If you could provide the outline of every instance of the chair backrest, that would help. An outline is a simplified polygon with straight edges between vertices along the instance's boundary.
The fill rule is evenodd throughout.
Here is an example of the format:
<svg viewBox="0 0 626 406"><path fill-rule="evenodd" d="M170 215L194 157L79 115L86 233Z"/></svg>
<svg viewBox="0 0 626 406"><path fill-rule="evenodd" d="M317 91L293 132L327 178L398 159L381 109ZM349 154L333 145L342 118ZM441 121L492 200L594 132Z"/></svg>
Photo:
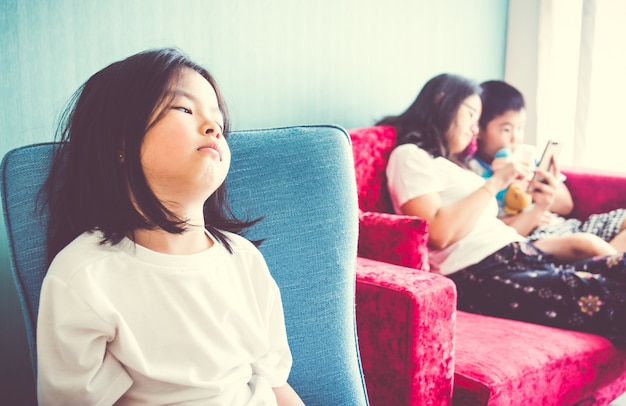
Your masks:
<svg viewBox="0 0 626 406"><path fill-rule="evenodd" d="M229 199L236 215L245 218L264 218L245 235L251 239L265 239L260 248L281 290L288 336L294 362L289 381L307 405L367 405L367 399L361 369L355 330L355 278L358 220L354 170L349 138L343 129L331 126L305 126L274 129L233 132L228 138L233 157L227 183ZM40 286L46 272L45 245L46 213L39 208L37 198L40 188L47 176L54 144L48 143L18 148L6 154L0 167L4 213L10 245L12 270L23 310L33 367L36 371L36 348L35 335Z"/></svg>
<svg viewBox="0 0 626 406"><path fill-rule="evenodd" d="M387 186L385 170L391 151L395 145L396 139L396 133L394 127L384 126L373 126L369 127L359 128L348 130L351 138L357 185L358 200L360 209L364 211L376 212L393 213L393 210Z"/></svg>

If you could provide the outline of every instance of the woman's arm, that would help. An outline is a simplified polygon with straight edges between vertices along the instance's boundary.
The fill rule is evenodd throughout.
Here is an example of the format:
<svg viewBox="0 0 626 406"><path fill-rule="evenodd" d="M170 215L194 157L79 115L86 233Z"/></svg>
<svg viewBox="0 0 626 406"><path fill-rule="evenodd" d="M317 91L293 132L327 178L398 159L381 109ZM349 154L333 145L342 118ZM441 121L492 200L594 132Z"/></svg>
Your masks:
<svg viewBox="0 0 626 406"><path fill-rule="evenodd" d="M278 406L304 406L304 403L290 385L288 383L281 387L277 387L273 388L274 393L276 397Z"/></svg>
<svg viewBox="0 0 626 406"><path fill-rule="evenodd" d="M401 208L404 214L421 217L428 221L429 227L429 245L437 249L442 249L454 243L467 234L473 229L480 214L494 194L495 187L485 184L464 198L455 203L443 206L439 193L431 193L414 198L405 203Z"/></svg>
<svg viewBox="0 0 626 406"><path fill-rule="evenodd" d="M400 207L404 214L422 217L429 222L429 244L436 249L443 249L459 240L469 233L475 226L482 212L498 190L505 189L515 178L523 178L528 171L526 167L515 162L509 162L498 170L486 183L455 203L443 205L439 193L432 193L420 196L410 200Z"/></svg>

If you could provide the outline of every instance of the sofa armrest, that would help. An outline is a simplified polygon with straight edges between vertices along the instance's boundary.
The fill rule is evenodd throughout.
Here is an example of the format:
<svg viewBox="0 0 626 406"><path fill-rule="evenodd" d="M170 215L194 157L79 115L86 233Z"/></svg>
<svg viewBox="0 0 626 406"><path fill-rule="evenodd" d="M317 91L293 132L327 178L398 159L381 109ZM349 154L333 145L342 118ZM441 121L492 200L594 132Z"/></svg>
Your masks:
<svg viewBox="0 0 626 406"><path fill-rule="evenodd" d="M358 255L362 257L397 265L429 271L428 255L428 225L427 221L418 217L375 212L359 212L359 232Z"/></svg>
<svg viewBox="0 0 626 406"><path fill-rule="evenodd" d="M447 405L451 402L454 368L454 337L456 313L456 290L453 282L441 275L379 262L357 257L356 313L360 352L369 399L372 405Z"/></svg>
<svg viewBox="0 0 626 406"><path fill-rule="evenodd" d="M577 167L565 167L561 170L567 178L566 184L572 196L574 203L574 209L570 216L581 219L585 219L591 214L607 212L617 208L626 208L626 173L617 172Z"/></svg>

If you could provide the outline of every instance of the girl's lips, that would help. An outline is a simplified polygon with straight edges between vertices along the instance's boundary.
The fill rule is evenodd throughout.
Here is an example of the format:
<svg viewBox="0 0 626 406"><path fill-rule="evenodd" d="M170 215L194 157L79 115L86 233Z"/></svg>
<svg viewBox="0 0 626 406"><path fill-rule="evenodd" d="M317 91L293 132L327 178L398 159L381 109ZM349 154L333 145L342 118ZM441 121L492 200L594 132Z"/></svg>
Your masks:
<svg viewBox="0 0 626 406"><path fill-rule="evenodd" d="M207 151L211 150L216 152L219 157L220 162L222 159L222 154L220 150L217 146L213 145L207 145L199 148L198 147L198 151Z"/></svg>

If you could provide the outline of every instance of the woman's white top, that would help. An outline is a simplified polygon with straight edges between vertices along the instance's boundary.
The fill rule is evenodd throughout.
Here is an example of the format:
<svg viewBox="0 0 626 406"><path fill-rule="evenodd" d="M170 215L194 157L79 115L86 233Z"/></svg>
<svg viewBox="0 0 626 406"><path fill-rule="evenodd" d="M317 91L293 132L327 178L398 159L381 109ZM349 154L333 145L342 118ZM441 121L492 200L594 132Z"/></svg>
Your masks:
<svg viewBox="0 0 626 406"><path fill-rule="evenodd" d="M228 233L234 253L230 254L217 240L209 250L193 255L168 255L152 251L125 239L116 245L100 244L101 232L82 234L59 253L52 263L43 283L38 320L37 340L38 350L38 399L40 405L130 405L139 404L276 405L276 399L272 389L286 384L292 361L287 340L280 294L261 254L250 242L237 235Z"/></svg>
<svg viewBox="0 0 626 406"><path fill-rule="evenodd" d="M443 205L451 204L469 195L486 182L483 178L469 170L463 168L443 157L434 158L424 150L413 144L403 144L392 150L386 170L389 191L395 212L402 215L401 206L414 198L427 194L438 193ZM497 218L498 208L495 197L481 213L476 213L479 217L473 230L461 239L442 250L429 249L429 259L431 268L441 274L448 275L478 262L505 246L516 241L524 241L524 237Z"/></svg>

